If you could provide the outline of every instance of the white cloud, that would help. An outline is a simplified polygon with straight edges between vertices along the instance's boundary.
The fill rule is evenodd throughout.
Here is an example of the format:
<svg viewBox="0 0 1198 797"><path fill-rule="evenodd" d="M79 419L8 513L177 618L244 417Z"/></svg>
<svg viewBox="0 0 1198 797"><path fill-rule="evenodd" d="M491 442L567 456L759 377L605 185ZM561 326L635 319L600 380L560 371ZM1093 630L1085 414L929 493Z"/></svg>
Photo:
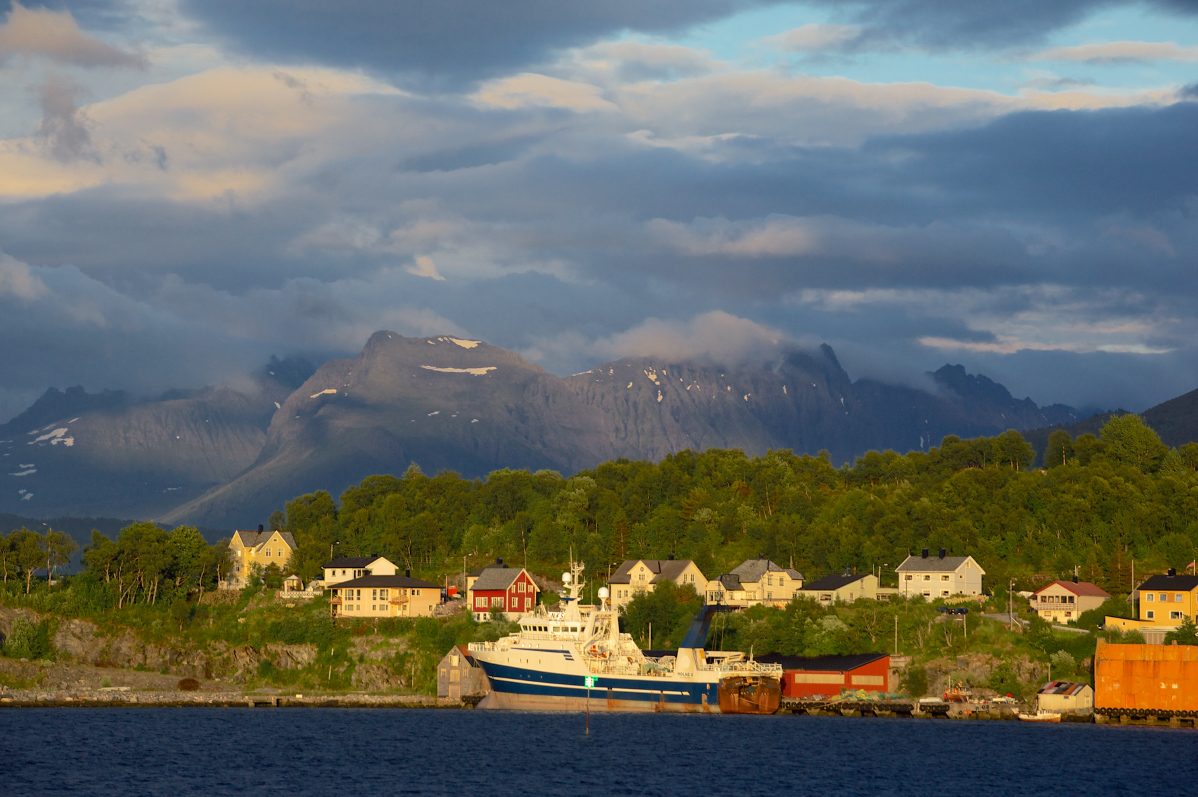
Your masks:
<svg viewBox="0 0 1198 797"><path fill-rule="evenodd" d="M535 73L523 73L515 76L488 81L470 98L481 106L509 109L524 107L542 107L563 108L578 112L609 111L617 110L617 106L602 97L603 89L593 85L570 81Z"/></svg>
<svg viewBox="0 0 1198 797"><path fill-rule="evenodd" d="M419 256L414 259L414 264L404 269L410 274L420 277L430 278L434 280L443 281L445 278L439 273L433 260L427 256Z"/></svg>
<svg viewBox="0 0 1198 797"><path fill-rule="evenodd" d="M144 68L146 63L143 57L125 52L88 35L81 30L69 11L57 12L44 8L30 9L13 0L6 22L0 29L0 61L16 56L47 58L57 63L89 67L105 66L110 67Z"/></svg>
<svg viewBox="0 0 1198 797"><path fill-rule="evenodd" d="M11 295L26 301L42 298L47 292L47 288L40 278L33 273L29 265L0 252L0 296Z"/></svg>
<svg viewBox="0 0 1198 797"><path fill-rule="evenodd" d="M763 42L784 52L800 52L807 53L839 51L859 37L862 30L856 26L814 23L810 23L777 35L766 37Z"/></svg>
<svg viewBox="0 0 1198 797"><path fill-rule="evenodd" d="M1026 56L1027 61L1075 61L1092 63L1171 61L1193 62L1198 61L1198 46L1180 46L1174 42L1117 41L1112 42L1050 48Z"/></svg>

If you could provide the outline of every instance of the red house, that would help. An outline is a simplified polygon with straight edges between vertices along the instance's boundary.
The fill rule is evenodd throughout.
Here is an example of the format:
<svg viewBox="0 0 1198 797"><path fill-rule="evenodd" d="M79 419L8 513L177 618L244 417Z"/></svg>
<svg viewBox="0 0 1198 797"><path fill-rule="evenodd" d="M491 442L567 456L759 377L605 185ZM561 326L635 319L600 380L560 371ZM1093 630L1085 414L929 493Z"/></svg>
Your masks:
<svg viewBox="0 0 1198 797"><path fill-rule="evenodd" d="M793 698L824 698L837 695L843 690L860 690L874 692L889 692L889 654L870 653L844 656L830 656L806 658L770 654L757 657L757 661L764 663L777 663L783 667L783 696Z"/></svg>
<svg viewBox="0 0 1198 797"><path fill-rule="evenodd" d="M488 620L492 609L499 608L508 620L514 620L533 610L537 602L538 590L530 574L523 568L510 568L500 560L495 564L469 574L467 596L469 608L478 622Z"/></svg>

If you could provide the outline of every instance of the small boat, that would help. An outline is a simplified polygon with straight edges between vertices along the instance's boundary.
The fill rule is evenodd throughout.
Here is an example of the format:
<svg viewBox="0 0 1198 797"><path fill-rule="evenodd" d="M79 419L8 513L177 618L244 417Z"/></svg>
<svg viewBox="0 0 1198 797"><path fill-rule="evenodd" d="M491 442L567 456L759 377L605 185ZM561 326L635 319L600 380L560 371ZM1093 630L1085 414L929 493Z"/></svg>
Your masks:
<svg viewBox="0 0 1198 797"><path fill-rule="evenodd" d="M1059 723L1061 720L1061 714L1058 712L1039 710L1034 714L1028 714L1020 712L1017 718L1022 721L1036 722Z"/></svg>

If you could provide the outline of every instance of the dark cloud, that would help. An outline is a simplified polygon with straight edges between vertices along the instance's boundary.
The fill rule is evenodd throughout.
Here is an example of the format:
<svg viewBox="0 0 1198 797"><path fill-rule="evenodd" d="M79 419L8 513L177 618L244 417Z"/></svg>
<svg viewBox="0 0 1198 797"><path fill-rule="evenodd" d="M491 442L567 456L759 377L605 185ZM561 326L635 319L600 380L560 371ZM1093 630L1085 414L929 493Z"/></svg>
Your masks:
<svg viewBox="0 0 1198 797"><path fill-rule="evenodd" d="M37 90L42 117L37 134L55 160L67 162L91 155L90 122L76 105L76 98L85 93L85 88L60 75L52 73Z"/></svg>
<svg viewBox="0 0 1198 797"><path fill-rule="evenodd" d="M333 4L322 0L183 0L187 11L239 48L256 57L322 63L396 73L409 72L450 79L473 79L538 61L555 48L585 44L625 29L654 33L675 31L757 6L773 4L782 0L599 0L568 4L551 0L515 0L499 3L483 0L345 0Z"/></svg>

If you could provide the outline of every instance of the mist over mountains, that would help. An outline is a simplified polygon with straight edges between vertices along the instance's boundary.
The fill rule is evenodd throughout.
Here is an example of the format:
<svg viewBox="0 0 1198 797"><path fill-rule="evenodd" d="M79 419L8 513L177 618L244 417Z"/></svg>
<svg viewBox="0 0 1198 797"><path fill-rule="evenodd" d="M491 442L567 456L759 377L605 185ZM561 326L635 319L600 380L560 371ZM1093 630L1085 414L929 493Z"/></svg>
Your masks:
<svg viewBox="0 0 1198 797"><path fill-rule="evenodd" d="M967 437L1077 423L1081 420L1070 406L1039 407L1029 399L1017 400L1000 384L948 364L929 376L932 392L865 379L853 381L826 344L815 351L781 350L771 359L738 364L643 357L619 359L567 378L557 377L513 352L481 342L450 337L410 338L383 330L372 336L356 359L329 360L314 371L302 360L273 361L254 375L252 389L220 387L170 393L139 402L118 391L49 390L33 406L0 429L0 511L27 516L108 516L146 518L216 527L251 526L298 494L324 488L334 494L376 472L402 474L413 462L430 474L446 468L472 478L500 468L552 469L568 474L620 457L656 460L684 449L739 448L754 456L779 447L812 454L825 449L836 465L872 449L928 449L949 433Z"/></svg>

